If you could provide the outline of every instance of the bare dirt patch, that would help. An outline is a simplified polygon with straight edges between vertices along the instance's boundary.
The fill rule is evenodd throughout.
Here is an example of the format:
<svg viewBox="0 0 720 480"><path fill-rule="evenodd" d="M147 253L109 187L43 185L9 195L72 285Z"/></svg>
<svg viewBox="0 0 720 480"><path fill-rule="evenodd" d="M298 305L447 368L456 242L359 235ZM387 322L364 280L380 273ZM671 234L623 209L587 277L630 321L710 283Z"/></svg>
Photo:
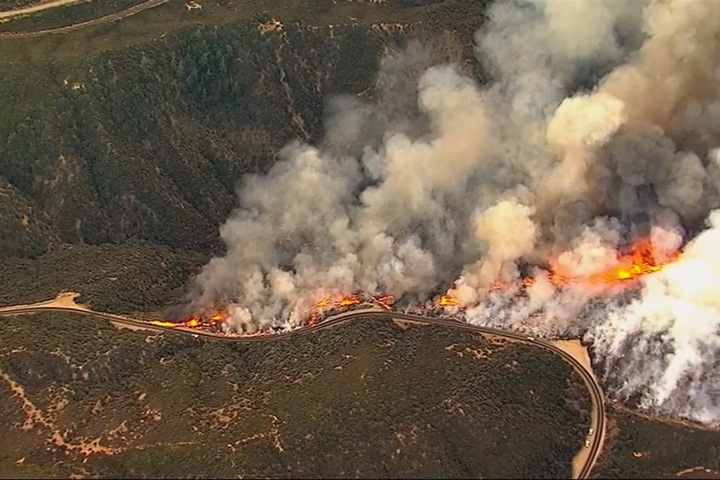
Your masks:
<svg viewBox="0 0 720 480"><path fill-rule="evenodd" d="M585 367L589 372L593 372L590 357L587 348L581 344L580 340L557 340L552 343L557 347L570 355Z"/></svg>
<svg viewBox="0 0 720 480"><path fill-rule="evenodd" d="M393 319L393 323L399 327L400 328L404 330L411 327L410 323L406 322L407 321L397 319Z"/></svg>
<svg viewBox="0 0 720 480"><path fill-rule="evenodd" d="M691 468L680 471L676 473L677 477L685 478L704 479L720 479L720 474L716 471L700 466Z"/></svg>
<svg viewBox="0 0 720 480"><path fill-rule="evenodd" d="M80 294L75 292L60 292L54 299L28 304L21 304L4 307L0 307L0 312L11 312L11 311L37 307L54 308L70 308L83 311L90 311L85 305L76 303L75 300Z"/></svg>
<svg viewBox="0 0 720 480"><path fill-rule="evenodd" d="M88 440L84 439L79 442L75 443L68 442L61 431L55 426L51 419L46 416L26 395L23 386L16 382L3 372L0 372L0 377L8 386L13 396L18 398L21 402L21 406L26 415L25 421L22 426L22 430L32 430L37 425L44 427L49 432L48 441L53 444L68 451L78 451L82 454L87 455L98 453L111 455L117 453L118 450L105 447L100 444L100 439Z"/></svg>
<svg viewBox="0 0 720 480"><path fill-rule="evenodd" d="M572 356L576 360L589 372L595 377L587 348L581 344L580 340L559 340L552 342L555 346ZM584 445L573 459L572 466L573 474L573 478L577 478L584 465L587 463L591 449ZM588 434L587 439L593 442L599 442L603 443L605 439L605 431L601 432L593 432L592 436ZM597 424L598 413L597 406L593 405L591 412L591 425Z"/></svg>

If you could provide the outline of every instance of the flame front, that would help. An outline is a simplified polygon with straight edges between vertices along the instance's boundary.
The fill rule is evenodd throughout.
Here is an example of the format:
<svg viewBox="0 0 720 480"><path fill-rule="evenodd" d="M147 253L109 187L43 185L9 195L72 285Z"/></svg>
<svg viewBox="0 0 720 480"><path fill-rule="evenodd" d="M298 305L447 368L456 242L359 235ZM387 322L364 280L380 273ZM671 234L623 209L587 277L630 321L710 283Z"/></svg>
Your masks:
<svg viewBox="0 0 720 480"><path fill-rule="evenodd" d="M438 299L437 304L437 306L442 307L449 307L456 306L457 304L457 298L449 294L445 294L447 295L443 295Z"/></svg>
<svg viewBox="0 0 720 480"><path fill-rule="evenodd" d="M564 271L556 261L550 262L552 266L547 275L547 280L556 287L563 287L571 284L578 285L606 286L610 287L634 281L646 275L659 271L664 267L677 259L680 255L679 251L671 253L664 261L654 252L651 242L645 238L631 245L627 253L618 255L615 265L599 272L586 276L574 276L569 272ZM436 307L458 307L458 301L451 293L440 296L435 303ZM509 287L508 283L498 279L490 287L489 291L497 291L504 290ZM519 282L522 289L531 288L537 280L531 277L525 277Z"/></svg>
<svg viewBox="0 0 720 480"><path fill-rule="evenodd" d="M199 328L203 327L204 323L198 316L193 316L183 321L178 322L163 320L153 320L149 322L150 324L167 328L176 328L180 327L191 328ZM214 312L209 317L213 322L220 323L224 322L224 316L219 312Z"/></svg>
<svg viewBox="0 0 720 480"><path fill-rule="evenodd" d="M181 324L174 322L168 321L154 320L153 320L149 322L154 325L169 328L173 328L181 325Z"/></svg>
<svg viewBox="0 0 720 480"><path fill-rule="evenodd" d="M337 306L342 307L347 307L359 304L360 300L358 296L357 295L354 295L340 299L337 303L336 301Z"/></svg>
<svg viewBox="0 0 720 480"><path fill-rule="evenodd" d="M612 285L637 279L641 277L658 271L679 257L680 252L673 252L664 262L656 255L649 240L643 239L633 244L626 254L619 255L616 264L612 267L584 278L574 278L567 274L563 274L557 270L551 272L550 281L557 285L565 285L569 283L583 283L597 285Z"/></svg>
<svg viewBox="0 0 720 480"><path fill-rule="evenodd" d="M378 304L381 307L387 310L392 310L392 306L394 303L395 299L393 295L383 295L374 299Z"/></svg>
<svg viewBox="0 0 720 480"><path fill-rule="evenodd" d="M655 253L649 240L645 239L634 243L624 254L618 254L616 263L611 267L587 276L575 276L563 269L557 261L552 261L546 278L553 285L559 288L570 285L614 286L634 281L644 276L658 271L679 257L680 251L662 258ZM395 299L392 295L373 296L365 293L325 296L316 301L305 313L306 325L313 325L320 321L324 315L344 311L362 304L376 305L386 310L392 310ZM224 311L212 311L200 317L193 316L183 321L151 320L151 324L168 328L200 328L216 331L226 318ZM451 291L438 297L434 303L433 308L461 308L458 298ZM537 280L530 277L520 279L519 285L521 290L532 287ZM506 290L510 285L506 282L499 280L491 284L490 291ZM421 314L426 310L427 306L408 306L408 311L414 311Z"/></svg>

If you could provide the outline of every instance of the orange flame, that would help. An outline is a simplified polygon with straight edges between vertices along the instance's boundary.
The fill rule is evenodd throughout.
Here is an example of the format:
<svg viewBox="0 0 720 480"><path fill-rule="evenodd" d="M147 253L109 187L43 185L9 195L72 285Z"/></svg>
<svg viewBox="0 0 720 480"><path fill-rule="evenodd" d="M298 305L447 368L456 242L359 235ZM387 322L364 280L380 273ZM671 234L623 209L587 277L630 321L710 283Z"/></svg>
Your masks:
<svg viewBox="0 0 720 480"><path fill-rule="evenodd" d="M574 278L554 272L550 277L551 282L555 284L566 284L571 282L601 285L611 285L635 280L641 277L658 271L679 257L680 252L674 252L665 259L660 259L655 253L649 240L643 239L633 244L627 253L618 256L617 263L612 267L584 278Z"/></svg>
<svg viewBox="0 0 720 480"><path fill-rule="evenodd" d="M586 276L574 276L562 269L557 262L550 262L551 267L547 277L550 283L559 287L571 284L609 286L623 284L659 270L679 257L680 251L661 259L653 250L651 242L645 239L635 243L624 253L618 254L615 265L605 270ZM384 309L391 310L395 300L392 295L384 295L377 297L361 293L349 295L324 297L317 301L307 312L307 325L317 324L326 309L346 309L359 304L366 300L372 301ZM213 311L201 318L194 316L180 322L160 320L151 320L151 324L169 328L183 327L190 328L212 328L216 324L225 321L224 313L220 311ZM435 307L458 307L458 299L451 291L435 300ZM506 289L509 285L504 281L498 280L491 285L490 290L493 291ZM521 280L521 288L526 289L534 285L535 280L529 276ZM423 307L410 307L422 314Z"/></svg>
<svg viewBox="0 0 720 480"><path fill-rule="evenodd" d="M315 304L315 308L324 308L330 305L332 301L333 300L329 297L325 297L319 301Z"/></svg>
<svg viewBox="0 0 720 480"><path fill-rule="evenodd" d="M358 295L348 295L350 296L336 297L325 297L320 300L314 304L313 309L323 309L329 307L347 307L359 304L361 301Z"/></svg>
<svg viewBox="0 0 720 480"><path fill-rule="evenodd" d="M650 240L644 239L633 244L627 253L619 255L615 265L603 271L584 277L574 277L569 274L562 272L559 266L552 268L548 275L549 282L556 286L565 286L570 284L603 285L611 286L636 280L641 277L658 271L679 257L680 252L674 252L665 259L661 259L654 253ZM436 303L437 307L451 307L457 305L457 299L451 295L447 294L440 297ZM489 290L494 291L502 290L508 287L507 283L501 280L497 280L491 286ZM527 289L534 285L535 280L529 276L521 280L522 288Z"/></svg>
<svg viewBox="0 0 720 480"><path fill-rule="evenodd" d="M377 300L384 304L388 305L392 305L394 303L395 299L393 295L386 294L388 295L385 295L379 296Z"/></svg>
<svg viewBox="0 0 720 480"><path fill-rule="evenodd" d="M437 302L437 306L444 307L456 306L457 304L457 299L453 296L446 294L447 295L442 295Z"/></svg>
<svg viewBox="0 0 720 480"><path fill-rule="evenodd" d="M346 307L359 304L360 300L357 295L351 295L353 296L345 297L336 302L336 305L340 307Z"/></svg>
<svg viewBox="0 0 720 480"><path fill-rule="evenodd" d="M161 320L154 320L150 321L151 324L167 328L187 327L188 328L197 328L201 326L201 322L197 317L193 316L186 320L181 322L176 322Z"/></svg>
<svg viewBox="0 0 720 480"><path fill-rule="evenodd" d="M394 303L395 299L393 295L383 295L375 299L379 305L383 308L387 310L392 310L392 309L391 305Z"/></svg>
<svg viewBox="0 0 720 480"><path fill-rule="evenodd" d="M181 325L181 324L173 322L168 321L152 320L150 323L154 325L169 328L174 328Z"/></svg>
<svg viewBox="0 0 720 480"><path fill-rule="evenodd" d="M307 324L310 326L316 324L319 318L319 312L315 310L309 314L307 321Z"/></svg>

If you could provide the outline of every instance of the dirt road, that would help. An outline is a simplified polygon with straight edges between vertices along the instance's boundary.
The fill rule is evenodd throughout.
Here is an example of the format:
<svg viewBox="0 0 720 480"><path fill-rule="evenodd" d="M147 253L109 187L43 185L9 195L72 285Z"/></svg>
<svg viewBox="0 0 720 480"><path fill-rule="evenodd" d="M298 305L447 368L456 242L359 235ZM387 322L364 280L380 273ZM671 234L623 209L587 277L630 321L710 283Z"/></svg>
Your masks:
<svg viewBox="0 0 720 480"><path fill-rule="evenodd" d="M22 8L13 10L9 10L0 12L0 19L21 15L33 13L44 10L61 6L84 2L89 0L53 0L55 1L45 2Z"/></svg>
<svg viewBox="0 0 720 480"><path fill-rule="evenodd" d="M56 34L67 33L78 29L100 24L117 21L151 8L155 7L168 2L170 0L148 0L147 2L139 4L122 11L94 19L75 24L57 28L30 32L14 32L0 33L0 38L22 38L35 37L50 34ZM74 0L58 0L67 3L72 3Z"/></svg>

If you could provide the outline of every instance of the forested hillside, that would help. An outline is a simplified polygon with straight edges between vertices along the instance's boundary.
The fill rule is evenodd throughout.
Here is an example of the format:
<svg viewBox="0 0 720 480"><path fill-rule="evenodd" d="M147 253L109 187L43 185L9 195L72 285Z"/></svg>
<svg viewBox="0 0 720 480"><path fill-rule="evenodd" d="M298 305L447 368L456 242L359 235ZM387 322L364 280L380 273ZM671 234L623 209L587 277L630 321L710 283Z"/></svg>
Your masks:
<svg viewBox="0 0 720 480"><path fill-rule="evenodd" d="M581 446L589 418L589 397L580 377L559 357L542 349L435 326L401 327L388 320L367 318L282 342L233 344L139 331L117 331L106 322L69 314L45 314L2 319L0 333L6 341L0 348L0 399L5 407L0 414L0 471L14 478L336 478L570 478L571 460Z"/></svg>
<svg viewBox="0 0 720 480"><path fill-rule="evenodd" d="M279 147L294 137L318 136L322 111L322 97L341 58L358 49L359 75L343 85L358 92L368 87L376 64L379 45L364 30L351 30L336 44L325 43L322 36L289 26L286 37L261 34L254 24L234 28L207 28L182 34L155 44L107 54L68 65L37 65L2 72L6 98L12 98L0 132L3 141L0 164L4 193L16 207L3 216L3 254L39 254L53 237L62 242L117 243L134 236L175 247L205 250L213 247L217 228L234 204L234 186L243 173L266 169ZM28 78L33 84L13 96L6 90Z"/></svg>
<svg viewBox="0 0 720 480"><path fill-rule="evenodd" d="M443 42L460 43L464 57L471 56L471 35L461 43L457 34L419 27L356 25L311 28L297 23L275 24L265 15L240 24L186 29L163 36L152 42L90 56L47 60L0 68L0 98L3 104L0 130L0 256L38 256L57 243L119 244L132 237L175 248L209 252L218 249L217 229L236 204L235 189L243 174L268 169L282 146L294 138L316 143L322 136L324 108L332 94L372 96L374 79L381 57L416 36L434 39L434 50L443 56Z"/></svg>

